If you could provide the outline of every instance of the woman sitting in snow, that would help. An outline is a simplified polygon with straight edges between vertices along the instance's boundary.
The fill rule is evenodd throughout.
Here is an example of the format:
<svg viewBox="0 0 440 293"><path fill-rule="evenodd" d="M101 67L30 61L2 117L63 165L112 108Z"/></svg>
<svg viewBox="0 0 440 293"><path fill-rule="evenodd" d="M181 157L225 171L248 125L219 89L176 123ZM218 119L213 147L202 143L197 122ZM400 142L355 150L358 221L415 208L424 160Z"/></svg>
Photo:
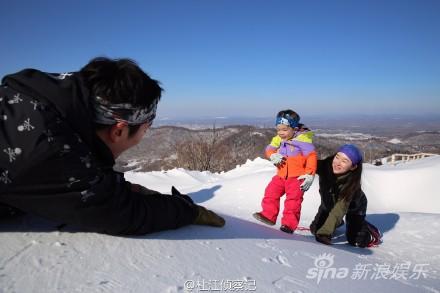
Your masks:
<svg viewBox="0 0 440 293"><path fill-rule="evenodd" d="M367 199L361 188L362 163L363 159L361 153L357 147L351 144L347 144L340 147L337 153L322 160L318 160L317 174L319 175L319 190L321 197L321 203L317 213L310 227L311 232L315 235L317 241L330 246L332 236L336 228L342 225L344 215L346 222L346 236L349 243L354 246L363 247L369 247L379 243L380 239L380 235L378 229L365 220L367 205Z"/></svg>

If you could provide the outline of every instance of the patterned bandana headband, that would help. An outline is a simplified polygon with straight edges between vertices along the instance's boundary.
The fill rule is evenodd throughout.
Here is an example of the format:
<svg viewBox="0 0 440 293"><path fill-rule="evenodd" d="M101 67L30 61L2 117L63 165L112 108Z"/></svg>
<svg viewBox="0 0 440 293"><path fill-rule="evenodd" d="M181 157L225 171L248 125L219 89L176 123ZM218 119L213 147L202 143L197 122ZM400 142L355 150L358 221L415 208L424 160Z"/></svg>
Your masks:
<svg viewBox="0 0 440 293"><path fill-rule="evenodd" d="M280 124L289 126L293 128L297 127L299 124L299 123L298 119L296 119L287 114L283 116L278 116L276 119L275 125L279 125Z"/></svg>
<svg viewBox="0 0 440 293"><path fill-rule="evenodd" d="M146 123L152 123L156 115L157 104L157 100L147 107L146 108L136 107L129 103L125 103L113 104L97 96L94 99L94 103L95 115L94 122L98 124L108 125L112 125L118 122L125 122L129 125L138 125Z"/></svg>

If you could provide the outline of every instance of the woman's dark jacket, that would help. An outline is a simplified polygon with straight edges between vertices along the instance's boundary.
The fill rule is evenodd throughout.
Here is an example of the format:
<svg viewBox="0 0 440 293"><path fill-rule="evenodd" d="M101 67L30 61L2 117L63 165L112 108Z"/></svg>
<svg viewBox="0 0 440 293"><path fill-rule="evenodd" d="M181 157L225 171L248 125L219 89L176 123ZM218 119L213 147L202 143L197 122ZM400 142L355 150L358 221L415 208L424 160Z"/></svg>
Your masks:
<svg viewBox="0 0 440 293"><path fill-rule="evenodd" d="M317 217L321 214L328 215L324 223L320 228L319 226L316 234L323 235L332 235L337 226L341 224L344 216L347 215L356 215L365 216L367 207L367 199L363 191L360 189L353 194L350 202L340 199L340 194L343 188L346 184L351 173L337 177L333 172L332 167L333 155L322 160L318 160L317 174L319 175L319 190L321 198L321 202Z"/></svg>

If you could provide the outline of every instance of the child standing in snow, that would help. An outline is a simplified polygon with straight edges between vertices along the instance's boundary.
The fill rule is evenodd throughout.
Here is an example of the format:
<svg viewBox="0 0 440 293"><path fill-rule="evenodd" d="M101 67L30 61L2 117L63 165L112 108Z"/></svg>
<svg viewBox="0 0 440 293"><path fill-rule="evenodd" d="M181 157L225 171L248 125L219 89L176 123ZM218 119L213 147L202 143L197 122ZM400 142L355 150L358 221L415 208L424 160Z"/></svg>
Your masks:
<svg viewBox="0 0 440 293"><path fill-rule="evenodd" d="M317 213L310 227L311 232L315 235L317 241L329 245L331 244L331 238L334 232L337 227L343 225L343 218L345 215L346 223L346 237L349 243L354 246L363 247L377 245L380 241L380 233L377 228L365 220L367 205L367 199L361 188L362 163L363 159L362 155L358 148L352 144L345 144L338 149L337 153L322 160L318 161L317 173L319 176L319 190L321 197L321 203Z"/></svg>
<svg viewBox="0 0 440 293"><path fill-rule="evenodd" d="M281 196L286 195L280 230L291 234L297 228L299 221L304 192L310 187L313 181L317 165L317 157L314 145L312 143L313 133L302 124L299 123L300 117L297 113L290 109L279 112L276 117L276 124L277 134L266 148L265 153L272 163L277 167L278 171L266 188L262 203L262 211L252 214L256 219L268 225L275 225L279 210Z"/></svg>

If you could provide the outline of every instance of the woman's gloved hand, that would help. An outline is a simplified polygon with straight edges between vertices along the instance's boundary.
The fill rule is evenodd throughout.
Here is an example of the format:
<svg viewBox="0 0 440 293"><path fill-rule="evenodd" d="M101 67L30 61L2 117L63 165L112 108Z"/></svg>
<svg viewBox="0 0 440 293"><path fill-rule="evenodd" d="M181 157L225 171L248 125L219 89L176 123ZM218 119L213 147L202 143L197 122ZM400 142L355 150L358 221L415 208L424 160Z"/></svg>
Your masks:
<svg viewBox="0 0 440 293"><path fill-rule="evenodd" d="M326 245L330 245L332 244L331 240L331 236L327 235L323 235L317 234L315 236L316 241L317 241Z"/></svg>

